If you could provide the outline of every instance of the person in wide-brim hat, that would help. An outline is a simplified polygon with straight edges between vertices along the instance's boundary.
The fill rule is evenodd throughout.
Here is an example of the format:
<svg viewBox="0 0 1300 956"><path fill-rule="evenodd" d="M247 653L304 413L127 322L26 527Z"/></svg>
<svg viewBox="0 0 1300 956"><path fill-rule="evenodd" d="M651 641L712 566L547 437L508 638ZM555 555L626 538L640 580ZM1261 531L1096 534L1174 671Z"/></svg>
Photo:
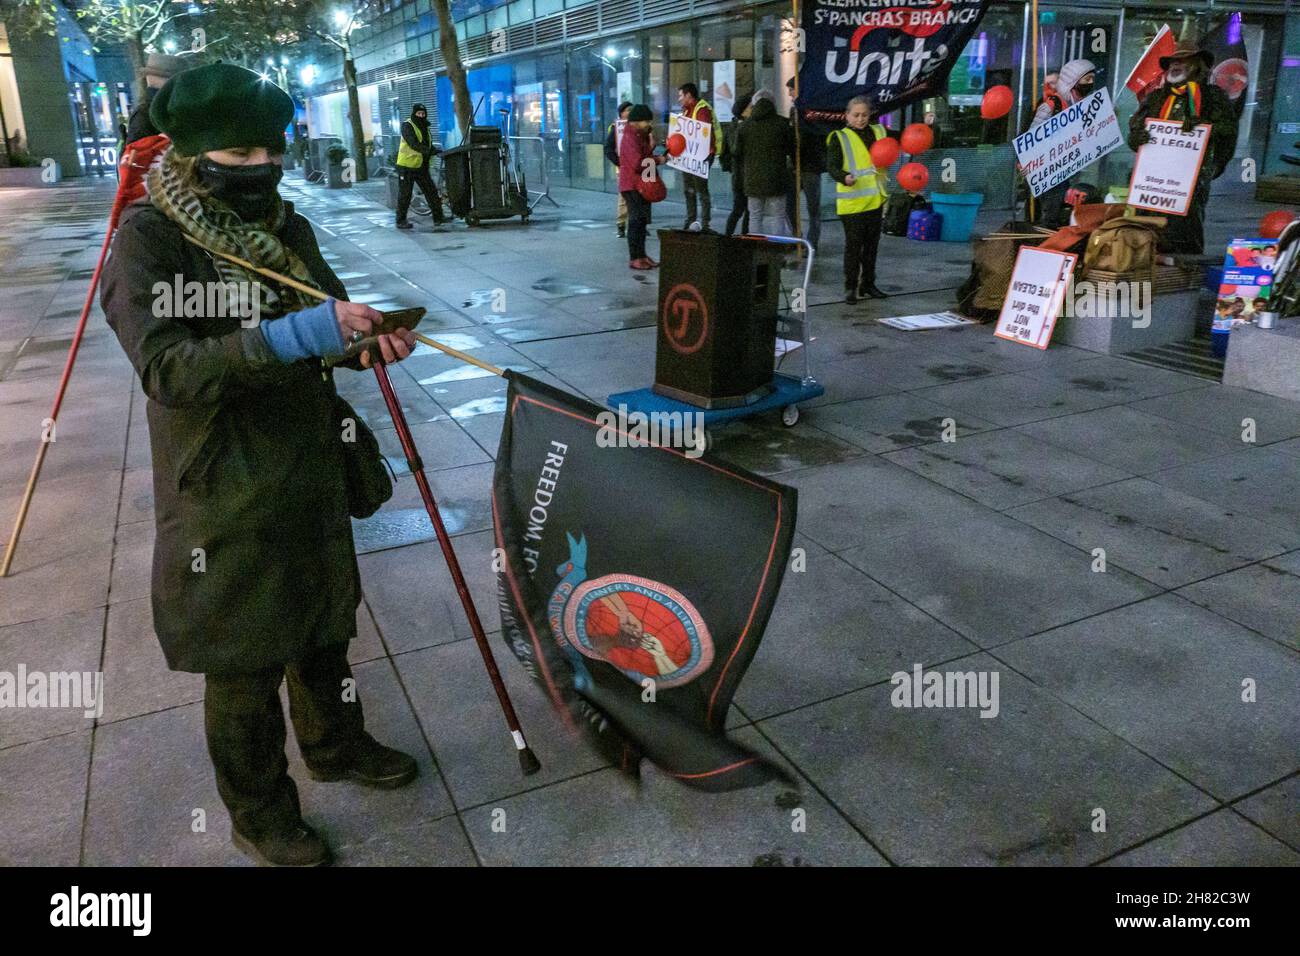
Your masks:
<svg viewBox="0 0 1300 956"><path fill-rule="evenodd" d="M1167 55L1160 57L1159 62L1161 70L1168 70L1170 63L1176 60L1184 60L1199 59L1207 72L1213 66L1214 60L1212 53L1199 47L1197 43L1187 40L1183 40L1178 43L1174 51Z"/></svg>
<svg viewBox="0 0 1300 956"><path fill-rule="evenodd" d="M285 723L277 691L287 677L290 709L300 751L312 777L389 788L411 781L418 771L413 758L382 746L366 733L347 658L362 594L350 518L370 515L392 493L372 434L339 394L323 358L344 357L350 342L367 335L380 313L347 301L344 286L323 259L310 225L278 192L286 126L295 114L290 96L252 71L220 62L179 73L156 94L150 115L172 144L147 177L147 196L126 208L105 268L101 301L108 321L137 372L147 400L156 526L152 571L152 625L170 669L205 674L204 726L219 795L230 813L234 843L257 860L282 866L328 863L329 847L302 819L297 790L287 772ZM415 341L410 332L378 336L376 347L388 363L407 357ZM325 302L218 256L230 254L324 292Z"/></svg>

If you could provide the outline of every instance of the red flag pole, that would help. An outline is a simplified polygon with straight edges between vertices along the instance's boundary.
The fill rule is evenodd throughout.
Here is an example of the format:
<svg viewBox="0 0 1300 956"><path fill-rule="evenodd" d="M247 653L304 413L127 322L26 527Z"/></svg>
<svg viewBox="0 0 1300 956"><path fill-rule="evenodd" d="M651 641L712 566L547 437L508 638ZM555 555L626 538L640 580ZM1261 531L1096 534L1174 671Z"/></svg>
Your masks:
<svg viewBox="0 0 1300 956"><path fill-rule="evenodd" d="M70 347L54 402L48 419L49 425L40 443L0 568L0 578L8 576L49 446L76 360L110 245L122 211L138 181L133 161L134 150L124 157L122 167L128 171L119 178L118 188L110 214L107 231Z"/></svg>
<svg viewBox="0 0 1300 956"><path fill-rule="evenodd" d="M492 653L471 595L425 474L413 437L382 360L374 359L373 369L412 475L415 479L472 632L518 752L521 767L526 775L536 773L542 766L527 744L516 713Z"/></svg>

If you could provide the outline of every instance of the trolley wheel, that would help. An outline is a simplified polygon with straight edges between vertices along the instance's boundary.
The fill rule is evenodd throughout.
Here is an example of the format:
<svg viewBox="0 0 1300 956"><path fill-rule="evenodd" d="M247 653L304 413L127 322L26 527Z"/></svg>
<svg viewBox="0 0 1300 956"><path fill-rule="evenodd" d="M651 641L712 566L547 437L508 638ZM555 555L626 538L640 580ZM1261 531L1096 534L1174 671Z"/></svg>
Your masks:
<svg viewBox="0 0 1300 956"><path fill-rule="evenodd" d="M800 412L797 405L792 404L785 407L782 412L782 422L785 427L792 427L799 421Z"/></svg>
<svg viewBox="0 0 1300 956"><path fill-rule="evenodd" d="M479 226L481 221L477 215L470 215L466 217L466 222L468 226L473 227Z"/></svg>

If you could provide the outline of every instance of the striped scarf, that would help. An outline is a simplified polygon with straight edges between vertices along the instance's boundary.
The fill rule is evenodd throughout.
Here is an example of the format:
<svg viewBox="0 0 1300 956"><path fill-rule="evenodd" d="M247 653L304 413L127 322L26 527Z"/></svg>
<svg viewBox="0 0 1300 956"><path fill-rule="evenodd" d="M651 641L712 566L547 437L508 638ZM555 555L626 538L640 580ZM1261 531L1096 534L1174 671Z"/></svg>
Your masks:
<svg viewBox="0 0 1300 956"><path fill-rule="evenodd" d="M183 231L210 249L239 257L255 265L288 275L312 287L320 288L301 259L285 246L278 235L286 220L286 206L277 194L272 212L266 221L246 223L226 204L210 196L202 196L196 192L184 174L174 149L168 149L163 158L147 175L147 190L153 205L178 224ZM260 301L261 318L272 318L315 305L317 301L294 289L267 284L260 276L222 258L213 255L212 260L222 284L229 315L247 315L247 292L255 289Z"/></svg>
<svg viewBox="0 0 1300 956"><path fill-rule="evenodd" d="M1160 116L1161 120L1169 120L1180 100L1183 105L1182 113L1183 127L1184 132L1190 131L1194 126L1201 113L1201 90L1198 83L1190 81L1182 85L1171 88L1161 109Z"/></svg>

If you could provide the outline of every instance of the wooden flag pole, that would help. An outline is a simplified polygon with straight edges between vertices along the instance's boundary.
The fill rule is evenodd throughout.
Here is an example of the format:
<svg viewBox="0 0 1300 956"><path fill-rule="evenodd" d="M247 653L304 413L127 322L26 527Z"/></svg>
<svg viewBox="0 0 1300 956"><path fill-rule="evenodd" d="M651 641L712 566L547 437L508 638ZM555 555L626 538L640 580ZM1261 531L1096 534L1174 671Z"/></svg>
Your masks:
<svg viewBox="0 0 1300 956"><path fill-rule="evenodd" d="M329 298L328 294L302 282L269 269L257 266L246 260L230 254L211 249L189 234L185 234L186 240L206 251L280 283L319 300L324 301ZM504 374L502 369L478 359L464 352L443 344L416 331L415 336L417 340L462 361L480 368L499 376Z"/></svg>

